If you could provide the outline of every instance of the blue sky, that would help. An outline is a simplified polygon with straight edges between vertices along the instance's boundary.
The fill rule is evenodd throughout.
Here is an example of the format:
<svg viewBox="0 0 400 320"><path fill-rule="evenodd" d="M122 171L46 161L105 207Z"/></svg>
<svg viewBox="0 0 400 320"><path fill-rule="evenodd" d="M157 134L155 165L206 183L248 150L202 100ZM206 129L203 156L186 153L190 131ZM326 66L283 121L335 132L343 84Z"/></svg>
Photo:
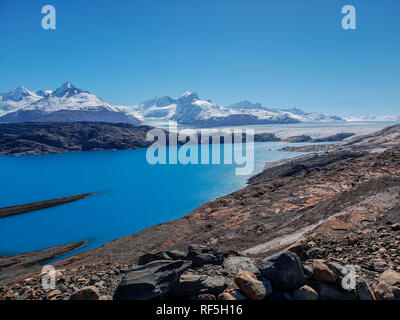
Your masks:
<svg viewBox="0 0 400 320"><path fill-rule="evenodd" d="M222 104L229 104L245 99L271 106L298 107L306 111L318 111L346 116L351 115L371 115L400 114L400 1L396 0L272 0L115 0L111 1L75 0L0 0L0 93L21 84L30 89L54 89L67 80L79 87L94 93L106 101L118 105L128 105L138 103L152 96L169 95L176 96L187 90L196 91L200 96ZM341 25L341 8L348 3L356 7L357 13L357 30L342 30ZM56 7L57 29L45 31L41 27L41 7L50 3Z"/></svg>

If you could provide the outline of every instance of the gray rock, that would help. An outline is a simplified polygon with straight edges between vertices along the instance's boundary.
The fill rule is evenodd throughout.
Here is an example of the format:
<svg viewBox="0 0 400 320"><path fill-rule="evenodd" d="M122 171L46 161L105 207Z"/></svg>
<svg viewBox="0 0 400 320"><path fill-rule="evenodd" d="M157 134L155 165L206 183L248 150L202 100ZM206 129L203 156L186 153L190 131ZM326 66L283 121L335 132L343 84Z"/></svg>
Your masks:
<svg viewBox="0 0 400 320"><path fill-rule="evenodd" d="M219 253L214 250L204 246L198 245L191 245L188 249L188 253L187 258L192 261L194 267L200 267L204 265L218 265L222 263L222 261L218 254Z"/></svg>
<svg viewBox="0 0 400 320"><path fill-rule="evenodd" d="M180 275L190 266L190 262L181 260L173 261L163 260L165 261L154 261L142 266L136 267L127 273L115 291L113 299L116 300L146 300L158 297L163 296L169 292L174 284L178 281Z"/></svg>
<svg viewBox="0 0 400 320"><path fill-rule="evenodd" d="M262 260L258 263L258 268L263 276L269 280L270 280L273 286L280 291L292 291L299 287L303 285L305 281L305 277L302 264L296 254L289 251L285 251L276 254L272 256L266 258Z"/></svg>
<svg viewBox="0 0 400 320"><path fill-rule="evenodd" d="M325 282L315 281L316 282L311 282L310 281L309 286L317 292L321 300L357 300L354 292L345 291L333 284Z"/></svg>
<svg viewBox="0 0 400 320"><path fill-rule="evenodd" d="M150 253L143 255L138 258L138 265L144 265L153 261L168 260L185 260L186 258L186 254L180 251L162 251L160 252L154 253Z"/></svg>
<svg viewBox="0 0 400 320"><path fill-rule="evenodd" d="M248 271L253 273L257 275L261 274L260 273L252 259L245 257L235 256L231 256L226 259L225 259L223 263L223 267L228 271L233 274L238 274L239 270Z"/></svg>
<svg viewBox="0 0 400 320"><path fill-rule="evenodd" d="M224 277L218 276L214 277L203 275L193 275L185 274L180 276L179 282L172 292L173 295L180 296L195 296L201 294L212 294L217 295L223 292L227 287L226 281Z"/></svg>

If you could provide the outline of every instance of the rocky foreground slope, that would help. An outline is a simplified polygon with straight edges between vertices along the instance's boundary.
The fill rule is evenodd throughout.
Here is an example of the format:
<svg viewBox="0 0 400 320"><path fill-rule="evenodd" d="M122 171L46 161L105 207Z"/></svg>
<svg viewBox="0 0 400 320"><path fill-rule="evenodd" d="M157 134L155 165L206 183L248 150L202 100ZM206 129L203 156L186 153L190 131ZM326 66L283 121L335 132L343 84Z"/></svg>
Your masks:
<svg viewBox="0 0 400 320"><path fill-rule="evenodd" d="M341 146L333 147L326 153L309 155L267 166L263 172L252 179L248 187L203 205L183 218L154 226L137 233L108 243L99 248L78 254L55 264L63 284L50 297L48 292L37 293L37 277L2 289L2 298L70 298L88 298L84 294L111 299L132 298L127 287L142 292L143 296L133 298L183 297L188 298L213 298L230 299L241 299L240 294L253 299L253 291L245 292L249 288L260 288L262 299L316 298L327 299L399 299L400 233L400 124L372 135L356 138L345 148ZM356 277L356 289L345 287L343 267L354 264ZM249 269L241 264L238 269L249 271L253 274L231 272L224 263L231 258L257 266ZM295 266L295 284L280 286L281 281L285 281L289 266ZM160 270L172 270L174 281L166 283ZM266 272L265 265L282 273ZM143 255L157 258L143 262ZM208 286L217 286L218 290L203 289ZM291 250L292 254L286 253L282 257L282 250ZM198 255L203 262L197 265ZM77 290L84 288L83 294ZM34 291L36 296L29 296Z"/></svg>

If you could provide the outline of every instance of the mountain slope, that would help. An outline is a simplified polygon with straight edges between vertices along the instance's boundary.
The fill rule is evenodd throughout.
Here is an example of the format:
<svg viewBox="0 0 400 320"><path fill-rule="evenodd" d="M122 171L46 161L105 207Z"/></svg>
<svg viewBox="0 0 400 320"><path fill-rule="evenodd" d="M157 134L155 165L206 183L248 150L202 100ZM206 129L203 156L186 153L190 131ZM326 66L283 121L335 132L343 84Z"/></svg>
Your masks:
<svg viewBox="0 0 400 320"><path fill-rule="evenodd" d="M42 98L41 96L32 92L21 86L13 89L6 93L0 94L0 116L1 116L9 112L11 112L27 106L32 103L36 102Z"/></svg>

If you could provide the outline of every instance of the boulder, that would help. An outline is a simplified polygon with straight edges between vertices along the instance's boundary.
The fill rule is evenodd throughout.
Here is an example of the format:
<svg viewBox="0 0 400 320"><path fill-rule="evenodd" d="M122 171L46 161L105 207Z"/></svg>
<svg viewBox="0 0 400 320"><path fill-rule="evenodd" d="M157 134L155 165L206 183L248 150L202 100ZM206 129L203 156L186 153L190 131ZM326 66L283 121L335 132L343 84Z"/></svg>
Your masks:
<svg viewBox="0 0 400 320"><path fill-rule="evenodd" d="M248 271L239 271L239 273L235 276L234 280L236 284L243 293L247 297L252 300L261 300L265 298L267 294L266 289L263 283L257 279L256 275Z"/></svg>
<svg viewBox="0 0 400 320"><path fill-rule="evenodd" d="M99 300L100 295L96 287L92 286L86 286L88 287L84 287L76 291L70 296L69 300Z"/></svg>
<svg viewBox="0 0 400 320"><path fill-rule="evenodd" d="M225 259L223 263L223 267L229 272L233 274L237 274L240 270L247 271L251 272L257 275L259 275L259 271L256 266L253 260L249 258L245 257L235 256L229 256L229 257Z"/></svg>
<svg viewBox="0 0 400 320"><path fill-rule="evenodd" d="M319 281L313 281L309 283L309 286L317 292L319 296L319 299L324 300L356 300L356 296L354 292L352 292L346 291L340 288L333 284L325 282Z"/></svg>
<svg viewBox="0 0 400 320"><path fill-rule="evenodd" d="M337 279L335 273L331 270L329 268L322 260L316 260L314 261L313 262L313 272L312 279L319 281L329 282L331 283L335 283Z"/></svg>
<svg viewBox="0 0 400 320"><path fill-rule="evenodd" d="M293 296L295 300L317 300L318 298L319 297L317 292L309 286L307 285L305 285L297 289L293 292Z"/></svg>
<svg viewBox="0 0 400 320"><path fill-rule="evenodd" d="M222 263L221 259L216 251L205 246L199 245L191 245L188 249L188 253L187 258L192 261L194 267L200 267L204 265L218 265Z"/></svg>
<svg viewBox="0 0 400 320"><path fill-rule="evenodd" d="M172 292L173 295L182 296L193 296L201 294L212 294L217 295L223 292L227 287L226 281L224 277L218 276L214 277L203 275L197 275L185 274L180 276L179 282Z"/></svg>
<svg viewBox="0 0 400 320"><path fill-rule="evenodd" d="M271 256L266 258L262 260L258 263L258 268L264 277L271 281L272 285L280 291L292 291L303 285L305 281L305 277L302 265L299 258L293 253L289 251L284 251Z"/></svg>
<svg viewBox="0 0 400 320"><path fill-rule="evenodd" d="M374 292L374 293L376 300L395 300L395 297L393 292L391 288L387 283L382 281L375 287Z"/></svg>
<svg viewBox="0 0 400 320"><path fill-rule="evenodd" d="M162 296L163 296L169 292L174 284L178 281L180 275L190 266L190 262L181 260L173 261L166 260L162 261L154 261L142 266L135 267L126 274L114 293L113 300L147 300Z"/></svg>
<svg viewBox="0 0 400 320"><path fill-rule="evenodd" d="M185 260L187 255L183 252L179 251L160 251L160 252L144 254L138 258L138 265L144 265L153 261L168 260Z"/></svg>
<svg viewBox="0 0 400 320"><path fill-rule="evenodd" d="M361 279L357 279L356 290L357 295L358 299L363 300L375 300L375 296L374 293L368 284L365 280L360 278Z"/></svg>
<svg viewBox="0 0 400 320"><path fill-rule="evenodd" d="M400 286L400 273L397 272L391 269L388 269L381 274L379 278L379 282L383 282L390 286Z"/></svg>

